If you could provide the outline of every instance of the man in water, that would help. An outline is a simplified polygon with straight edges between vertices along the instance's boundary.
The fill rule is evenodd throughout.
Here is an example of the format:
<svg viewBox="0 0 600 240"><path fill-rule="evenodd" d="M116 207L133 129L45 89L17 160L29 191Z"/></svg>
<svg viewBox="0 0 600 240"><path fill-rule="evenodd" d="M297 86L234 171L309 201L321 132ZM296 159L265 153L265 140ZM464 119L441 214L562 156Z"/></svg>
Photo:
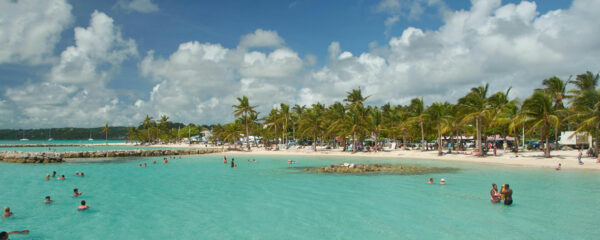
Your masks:
<svg viewBox="0 0 600 240"><path fill-rule="evenodd" d="M148 166L146 165L148 164L144 163L144 168Z"/></svg>
<svg viewBox="0 0 600 240"><path fill-rule="evenodd" d="M65 176L63 174L61 177L57 178L57 180L65 180Z"/></svg>
<svg viewBox="0 0 600 240"><path fill-rule="evenodd" d="M433 184L434 182L433 178L430 178L428 182L426 183L429 184Z"/></svg>
<svg viewBox="0 0 600 240"><path fill-rule="evenodd" d="M47 174L46 176L46 180L49 181L50 177L50 174Z"/></svg>
<svg viewBox="0 0 600 240"><path fill-rule="evenodd" d="M52 178L55 178L56 176L56 171L53 171Z"/></svg>
<svg viewBox="0 0 600 240"><path fill-rule="evenodd" d="M74 191L73 196L76 197L80 196L83 194L79 192L77 188L76 188L72 191Z"/></svg>
<svg viewBox="0 0 600 240"><path fill-rule="evenodd" d="M46 196L45 199L44 203L51 203L52 201L50 198L50 196Z"/></svg>
<svg viewBox="0 0 600 240"><path fill-rule="evenodd" d="M142 168L142 164L139 164L139 168Z"/></svg>
<svg viewBox="0 0 600 240"><path fill-rule="evenodd" d="M500 202L501 198L500 200L501 195L498 190L497 187L497 186L495 183L491 185L493 187L490 192L491 197L491 201L492 203L496 203Z"/></svg>
<svg viewBox="0 0 600 240"><path fill-rule="evenodd" d="M30 231L26 229L26 230L19 231L3 232L5 231L1 232L0 233L0 240L8 240L8 236L11 234L28 234L29 232Z"/></svg>
<svg viewBox="0 0 600 240"><path fill-rule="evenodd" d="M505 184L505 190L501 193L504 194L504 204L507 205L511 205L513 201L512 196L513 190L509 188L509 184Z"/></svg>
<svg viewBox="0 0 600 240"><path fill-rule="evenodd" d="M82 171L80 174L80 177L84 177L84 173Z"/></svg>
<svg viewBox="0 0 600 240"><path fill-rule="evenodd" d="M5 207L4 209L4 213L3 213L2 217L9 217L13 215L13 213L11 212L9 207Z"/></svg>
<svg viewBox="0 0 600 240"><path fill-rule="evenodd" d="M440 185L445 185L446 183L445 179L443 177L440 182Z"/></svg>
<svg viewBox="0 0 600 240"><path fill-rule="evenodd" d="M234 168L235 164L234 163L234 158L232 158L231 161L231 168Z"/></svg>
<svg viewBox="0 0 600 240"><path fill-rule="evenodd" d="M223 156L223 163L226 164L227 164L227 161L226 156Z"/></svg>
<svg viewBox="0 0 600 240"><path fill-rule="evenodd" d="M76 208L79 210L85 210L89 208L90 207L86 205L86 201L84 200L82 200L81 203L81 205Z"/></svg>

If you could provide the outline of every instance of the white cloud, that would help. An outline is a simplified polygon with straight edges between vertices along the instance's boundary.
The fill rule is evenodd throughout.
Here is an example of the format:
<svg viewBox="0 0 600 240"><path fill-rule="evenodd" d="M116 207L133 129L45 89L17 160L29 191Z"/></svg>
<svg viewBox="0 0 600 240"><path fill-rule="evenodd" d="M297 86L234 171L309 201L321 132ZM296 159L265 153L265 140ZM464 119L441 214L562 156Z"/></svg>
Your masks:
<svg viewBox="0 0 600 240"><path fill-rule="evenodd" d="M101 12L95 11L92 14L89 28L76 27L74 31L75 35L75 45L67 47L62 53L60 63L52 68L49 77L51 81L64 84L72 84L82 86L97 83L106 83L110 78L110 71L113 69L99 70L99 67L103 64L107 64L111 66L119 66L126 59L131 56L137 56L137 50L135 41L131 39L123 39L118 28L114 26L113 19Z"/></svg>
<svg viewBox="0 0 600 240"><path fill-rule="evenodd" d="M160 11L158 5L154 3L150 0L130 0L132 1L124 0L120 0L117 2L117 6L118 6L129 11L134 11L142 13L148 13Z"/></svg>
<svg viewBox="0 0 600 240"><path fill-rule="evenodd" d="M10 1L0 1L0 64L5 63L15 63L26 62L32 64L46 63L50 61L55 46L60 39L60 34L72 23L71 6L64 0L32 0Z"/></svg>
<svg viewBox="0 0 600 240"><path fill-rule="evenodd" d="M258 29L254 32L243 36L240 41L239 46L243 48L262 47L279 47L284 44L284 40L278 35L276 31L272 31L266 30Z"/></svg>

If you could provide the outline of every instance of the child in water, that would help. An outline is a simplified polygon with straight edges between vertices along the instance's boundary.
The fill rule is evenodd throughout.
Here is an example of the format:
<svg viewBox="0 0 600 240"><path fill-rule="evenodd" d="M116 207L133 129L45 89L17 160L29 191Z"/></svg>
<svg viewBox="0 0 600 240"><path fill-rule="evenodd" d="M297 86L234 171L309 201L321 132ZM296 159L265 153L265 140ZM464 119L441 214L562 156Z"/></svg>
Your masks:
<svg viewBox="0 0 600 240"><path fill-rule="evenodd" d="M90 207L86 205L86 201L84 200L82 200L81 203L81 205L76 208L79 210L85 210L89 208Z"/></svg>

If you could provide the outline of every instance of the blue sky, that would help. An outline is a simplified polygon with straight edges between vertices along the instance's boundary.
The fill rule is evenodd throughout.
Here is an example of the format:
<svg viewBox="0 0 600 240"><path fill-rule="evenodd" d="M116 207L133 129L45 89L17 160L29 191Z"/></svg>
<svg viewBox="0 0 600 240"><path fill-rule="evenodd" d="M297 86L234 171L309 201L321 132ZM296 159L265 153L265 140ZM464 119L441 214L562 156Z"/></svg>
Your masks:
<svg viewBox="0 0 600 240"><path fill-rule="evenodd" d="M577 0L573 1L427 0L333 1L173 1L139 0L95 1L35 0L3 1L0 13L10 21L0 24L0 40L10 40L11 44L0 46L0 112L10 117L0 120L3 127L91 126L109 122L115 125L136 124L145 113L156 116L166 114L176 121L204 123L226 122L232 118L229 108L237 96L248 95L265 112L276 103L309 104L318 101L328 103L341 99L346 91L359 86L372 95L371 104L406 104L410 98L421 96L428 101L453 101L471 87L488 81L496 91L513 85L515 97L524 97L544 79L553 75L564 77L587 70L599 71L597 58L588 54L600 49L597 34L572 29L597 29L598 20L588 10L598 5L597 1ZM568 42L581 46L562 47L567 35ZM28 99L22 96L39 93L44 96ZM50 6L55 6L56 13L46 16ZM26 13L36 17L16 21ZM243 37L252 39L250 44L240 44ZM24 34L37 28L42 34ZM74 28L79 28L83 34L77 37Z"/></svg>

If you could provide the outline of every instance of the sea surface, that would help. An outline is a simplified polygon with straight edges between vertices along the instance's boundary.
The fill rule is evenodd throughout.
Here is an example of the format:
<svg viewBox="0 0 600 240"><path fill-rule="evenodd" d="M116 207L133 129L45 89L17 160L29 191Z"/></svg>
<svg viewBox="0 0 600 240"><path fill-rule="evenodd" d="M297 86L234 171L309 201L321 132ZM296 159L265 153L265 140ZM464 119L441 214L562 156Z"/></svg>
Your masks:
<svg viewBox="0 0 600 240"><path fill-rule="evenodd" d="M0 151L11 151L34 152L52 152L81 151L92 151L115 150L130 150L143 149L147 150L158 149L186 149L184 148L169 147L169 145L158 146L156 147L125 145L103 145L107 142L104 140L95 140L91 141L85 140L52 140L54 141L38 140L23 141L13 140L0 140ZM126 143L122 140L109 140L108 143ZM53 146L41 147L36 145L59 145L57 146ZM59 146L61 145L74 145L72 146ZM33 145L25 147L21 145Z"/></svg>
<svg viewBox="0 0 600 240"><path fill-rule="evenodd" d="M29 229L31 233L25 236L12 235L10 239L596 239L600 234L600 177L599 172L520 168L424 160L378 159L331 157L292 157L270 156L235 157L238 168L234 169L223 163L219 155L179 156L163 165L161 157L105 159L57 164L28 164L0 163L0 206L10 206L15 215L9 218L0 218L0 231ZM420 175L350 175L307 173L302 168L343 162L358 163L395 163L458 168L458 171ZM509 183L514 191L514 204L510 206L489 203L491 183L503 184ZM44 176L53 171L66 176L66 181L45 180ZM81 200L86 200L91 209L84 211L75 210ZM446 179L447 185L424 184L432 176L437 184L442 177ZM84 194L79 197L72 197L73 188L77 188ZM41 203L48 194L55 201L50 204ZM73 176L76 171L85 172L85 177ZM295 160L296 164L288 165L286 160ZM142 163L148 164L147 168L137 168Z"/></svg>

